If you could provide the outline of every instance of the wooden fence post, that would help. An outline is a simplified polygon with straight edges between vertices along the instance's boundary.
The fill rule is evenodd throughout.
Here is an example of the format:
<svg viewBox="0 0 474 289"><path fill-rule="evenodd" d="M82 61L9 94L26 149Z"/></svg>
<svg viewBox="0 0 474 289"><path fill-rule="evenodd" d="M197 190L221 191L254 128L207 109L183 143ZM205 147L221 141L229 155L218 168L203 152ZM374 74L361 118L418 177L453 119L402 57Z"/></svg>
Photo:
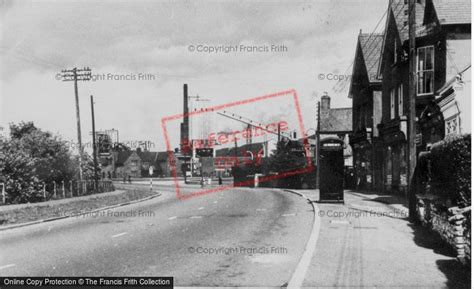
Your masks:
<svg viewBox="0 0 474 289"><path fill-rule="evenodd" d="M4 205L6 202L6 196L5 187L5 183L0 184L2 185L2 201Z"/></svg>
<svg viewBox="0 0 474 289"><path fill-rule="evenodd" d="M61 183L62 183L62 193L64 199L65 197L65 183L63 179Z"/></svg>

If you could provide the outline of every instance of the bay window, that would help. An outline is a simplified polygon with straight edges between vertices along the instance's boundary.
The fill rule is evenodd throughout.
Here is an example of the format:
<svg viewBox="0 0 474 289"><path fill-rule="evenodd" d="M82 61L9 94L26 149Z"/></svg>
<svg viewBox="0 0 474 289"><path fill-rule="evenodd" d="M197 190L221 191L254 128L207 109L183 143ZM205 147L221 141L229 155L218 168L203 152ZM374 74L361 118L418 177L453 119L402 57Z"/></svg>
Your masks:
<svg viewBox="0 0 474 289"><path fill-rule="evenodd" d="M427 46L418 48L417 53L417 95L429 94L433 93L434 89L434 46Z"/></svg>

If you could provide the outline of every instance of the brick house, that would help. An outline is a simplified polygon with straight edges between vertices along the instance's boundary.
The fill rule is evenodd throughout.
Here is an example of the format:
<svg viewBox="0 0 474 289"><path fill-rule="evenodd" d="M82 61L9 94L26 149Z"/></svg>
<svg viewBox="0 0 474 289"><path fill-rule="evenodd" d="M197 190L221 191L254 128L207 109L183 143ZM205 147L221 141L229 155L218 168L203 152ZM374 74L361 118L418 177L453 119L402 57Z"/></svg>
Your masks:
<svg viewBox="0 0 474 289"><path fill-rule="evenodd" d="M325 136L334 136L338 137L344 141L344 154L345 166L353 166L352 149L349 144L349 136L352 132L352 119L353 121L352 107L346 108L331 108L330 101L331 103L331 99L329 95L326 94L321 97L319 128L319 133L321 136L321 138Z"/></svg>
<svg viewBox="0 0 474 289"><path fill-rule="evenodd" d="M121 178L130 176L136 178L141 177L141 159L137 151L120 151L116 153L115 169L115 173L116 177Z"/></svg>
<svg viewBox="0 0 474 289"><path fill-rule="evenodd" d="M353 116L352 123L353 131L350 137L350 143L353 150L353 163L359 189L381 189L383 182L382 165L382 147L379 137L378 131L375 126L380 122L382 115L382 94L381 90L382 84L381 80L377 76L377 72L383 40L383 34L363 34L361 31L358 38L349 93L349 98L352 98Z"/></svg>

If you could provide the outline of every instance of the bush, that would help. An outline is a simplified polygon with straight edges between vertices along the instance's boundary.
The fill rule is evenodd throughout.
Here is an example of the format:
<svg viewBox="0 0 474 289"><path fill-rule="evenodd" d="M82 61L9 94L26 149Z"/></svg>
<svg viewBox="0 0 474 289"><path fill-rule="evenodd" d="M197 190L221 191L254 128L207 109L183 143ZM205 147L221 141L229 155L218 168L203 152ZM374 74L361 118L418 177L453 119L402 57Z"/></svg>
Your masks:
<svg viewBox="0 0 474 289"><path fill-rule="evenodd" d="M450 201L460 207L470 206L471 202L471 137L469 133L468 135L452 136L448 137L444 140L433 145L429 156L430 164L429 183L431 193L440 197L446 201Z"/></svg>

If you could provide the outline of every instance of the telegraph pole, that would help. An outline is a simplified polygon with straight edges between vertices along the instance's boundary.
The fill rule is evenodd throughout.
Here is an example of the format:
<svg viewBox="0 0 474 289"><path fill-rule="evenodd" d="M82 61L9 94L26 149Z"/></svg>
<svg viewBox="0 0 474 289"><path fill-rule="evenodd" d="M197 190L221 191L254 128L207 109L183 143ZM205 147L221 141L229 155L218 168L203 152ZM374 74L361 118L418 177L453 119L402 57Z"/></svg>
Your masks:
<svg viewBox="0 0 474 289"><path fill-rule="evenodd" d="M317 128L315 137L316 142L315 151L316 173L316 189L319 189L320 177L319 178L320 164L320 101L318 101L317 108Z"/></svg>
<svg viewBox="0 0 474 289"><path fill-rule="evenodd" d="M89 81L91 78L91 71L89 67L85 68L81 69L74 68L69 70L62 70L63 81L74 81L74 85L76 108L77 134L78 138L79 154L79 178L82 184L83 177L82 166L83 151L82 144L81 135L80 116L79 101L78 90L78 86L77 81Z"/></svg>
<svg viewBox="0 0 474 289"><path fill-rule="evenodd" d="M409 28L409 101L409 105L407 146L408 150L406 164L407 162L407 176L409 211L409 215L410 219L413 219L415 212L415 200L414 196L415 192L413 175L416 165L416 158L417 158L415 141L416 131L416 95L417 97L416 86L417 79L416 70L416 0L408 0L409 4L408 6L409 16L408 22Z"/></svg>
<svg viewBox="0 0 474 289"><path fill-rule="evenodd" d="M97 169L98 165L97 160L97 151L96 142L95 135L96 137L95 126L95 121L94 106L93 95L91 95L90 98L91 104L92 124L92 132L93 148L93 152L94 170L95 188L98 188L98 174Z"/></svg>

